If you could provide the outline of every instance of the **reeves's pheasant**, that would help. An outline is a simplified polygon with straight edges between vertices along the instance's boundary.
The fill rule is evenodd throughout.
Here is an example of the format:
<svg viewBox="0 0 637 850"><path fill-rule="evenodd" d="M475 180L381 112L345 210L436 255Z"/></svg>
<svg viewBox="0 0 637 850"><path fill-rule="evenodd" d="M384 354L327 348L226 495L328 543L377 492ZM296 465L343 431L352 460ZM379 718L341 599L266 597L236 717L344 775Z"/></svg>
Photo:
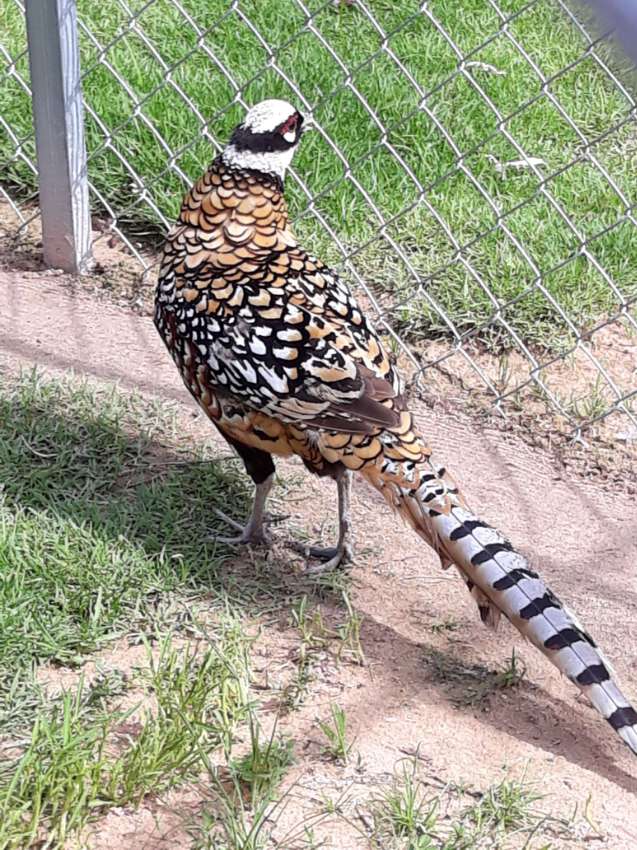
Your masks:
<svg viewBox="0 0 637 850"><path fill-rule="evenodd" d="M155 324L196 401L241 457L257 488L252 513L239 542L265 542L264 508L275 470L272 455L298 455L310 471L336 479L339 499L339 539L335 550L311 553L326 556L328 568L352 556L353 544L349 507L351 473L363 475L439 555L444 566L455 565L477 603L483 620L495 628L502 613L581 690L633 751L637 752L637 713L614 682L609 667L590 636L504 536L474 514L445 470L432 462L429 449L415 429L400 378L379 337L348 290L335 273L299 245L290 225L283 195L283 179L303 132L303 116L285 101L267 100L253 107L233 133L228 145L189 192L165 245L156 296Z"/></svg>

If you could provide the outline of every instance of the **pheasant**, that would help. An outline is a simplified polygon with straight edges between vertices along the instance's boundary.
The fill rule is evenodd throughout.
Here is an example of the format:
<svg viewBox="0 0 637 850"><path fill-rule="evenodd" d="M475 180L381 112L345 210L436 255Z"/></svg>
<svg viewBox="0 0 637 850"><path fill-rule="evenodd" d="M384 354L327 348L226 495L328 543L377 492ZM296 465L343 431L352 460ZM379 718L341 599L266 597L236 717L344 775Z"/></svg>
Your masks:
<svg viewBox="0 0 637 850"><path fill-rule="evenodd" d="M331 569L353 557L354 541L349 505L352 473L363 476L439 556L443 567L455 566L475 599L483 623L495 629L502 614L591 700L592 704L633 751L637 754L637 713L620 690L597 644L507 539L472 512L448 471L433 462L430 450L415 428L399 373L370 322L337 274L300 246L291 227L283 194L283 179L304 131L304 118L290 103L272 98L251 108L227 145L185 197L178 220L169 233L163 253L156 294L155 323L190 392L217 429L240 456L256 488L252 512L236 542L263 543L268 541L264 510L275 472L273 456L298 456L312 473L333 478L337 484L339 531L336 548L308 552Z"/></svg>

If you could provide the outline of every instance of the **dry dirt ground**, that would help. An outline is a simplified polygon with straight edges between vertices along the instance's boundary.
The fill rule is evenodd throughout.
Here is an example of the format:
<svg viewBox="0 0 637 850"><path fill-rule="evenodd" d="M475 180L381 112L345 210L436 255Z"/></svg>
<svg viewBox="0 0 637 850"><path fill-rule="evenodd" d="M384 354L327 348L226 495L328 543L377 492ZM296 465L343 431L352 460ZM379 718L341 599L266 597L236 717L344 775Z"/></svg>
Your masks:
<svg viewBox="0 0 637 850"><path fill-rule="evenodd" d="M364 619L361 634L366 666L337 665L327 656L302 706L282 720L283 729L297 741L297 761L286 783L297 781L286 818L297 820L316 809L322 799L347 792L347 815L356 822L356 801L389 780L397 762L417 748L432 789L451 781L483 789L507 774L536 781L546 797L542 807L560 818L585 805L595 828L564 846L633 850L637 845L637 761L557 672L505 624L496 637L481 625L462 583L449 573L441 573L436 557L390 515L381 501L363 482L356 482L354 500L360 554L353 569L352 601ZM568 600L606 650L629 694L637 701L637 503L628 469L610 483L559 466L554 455L484 421L479 423L447 405L413 401L419 426L461 483L473 507L508 534L533 560L558 594ZM214 442L213 429L193 417L194 409L148 318L86 295L63 276L21 269L0 272L0 364L15 368L36 364L49 373L74 372L175 403L187 433ZM183 816L198 809L201 800L189 790L146 802L137 810L115 810L95 825L86 845L92 850L189 848ZM297 463L279 462L279 472L287 490L287 532L304 529L312 536L333 526L334 494L331 483L308 477ZM514 647L528 671L520 687L497 693L483 704L459 705L471 681L445 676L445 667L457 660L493 668L505 663ZM267 689L268 678L284 676L295 643L285 616L264 623L256 648L257 668ZM344 768L329 764L323 756L316 718L326 719L333 700L345 708L358 759ZM328 848L366 847L364 834L341 820L327 832ZM298 570L298 557L279 552L276 569ZM120 668L126 664L126 647L114 647ZM237 569L250 569L250 556L237 555ZM265 690L263 716L269 711Z"/></svg>

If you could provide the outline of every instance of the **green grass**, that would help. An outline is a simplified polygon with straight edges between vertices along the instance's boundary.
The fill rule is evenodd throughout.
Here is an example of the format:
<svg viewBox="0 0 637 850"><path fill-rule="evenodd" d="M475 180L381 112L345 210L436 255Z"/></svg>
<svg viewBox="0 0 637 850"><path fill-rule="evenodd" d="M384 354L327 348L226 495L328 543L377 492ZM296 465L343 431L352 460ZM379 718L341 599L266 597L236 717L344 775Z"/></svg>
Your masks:
<svg viewBox="0 0 637 850"><path fill-rule="evenodd" d="M480 792L450 783L438 793L433 794L426 776L419 776L415 761L401 763L391 784L372 801L369 824L370 846L391 850L485 850L512 850L519 848L530 850L551 850L554 846L553 839L573 840L572 821L554 818L541 811L536 804L543 799L527 782L506 778ZM472 801L468 806L465 802L468 796Z"/></svg>
<svg viewBox="0 0 637 850"><path fill-rule="evenodd" d="M248 753L231 761L229 766L231 775L235 788L243 791L243 796L247 796L252 807L258 806L265 801L270 803L275 795L277 789L289 768L294 763L293 746L294 742L288 738L276 737L276 727L273 728L271 736L264 741L260 727L254 718L250 720L250 749Z"/></svg>
<svg viewBox="0 0 637 850"><path fill-rule="evenodd" d="M33 677L33 667L46 661L71 667L118 636L155 637L168 628L188 628L199 604L222 611L228 600L249 612L263 611L295 596L295 590L284 586L269 566L264 574L258 564L224 570L229 550L209 539L223 528L213 511L217 505L240 518L247 514L251 487L234 460L218 461L177 431L171 407L114 391L98 390L77 379L47 381L34 371L0 384L0 682L0 732L26 723L43 700Z"/></svg>
<svg viewBox="0 0 637 850"><path fill-rule="evenodd" d="M0 519L0 671L26 670L34 663L50 660L68 664L116 636L131 622L151 620L159 598L176 590L214 589L216 573L224 553L204 541L215 525L211 507L234 497L240 513L247 493L231 468L183 454L181 466L168 448L162 458L162 443L173 429L169 413L137 398L93 390L81 382L42 381L35 372L0 390L0 479L3 483Z"/></svg>
<svg viewBox="0 0 637 850"><path fill-rule="evenodd" d="M354 255L353 264L377 291L390 293L392 322L412 339L448 331L439 311L444 311L461 333L479 329L494 313L493 304L461 260L467 259L501 304L516 299L503 315L527 341L558 344L568 339L567 327L546 298L533 285L534 273L511 239L496 224L496 214L466 173L455 166L456 156L441 127L465 155L464 165L497 204L511 235L520 242L544 278L544 284L572 320L581 325L617 308L617 300L591 257L609 274L628 297L637 295L634 272L637 250L634 226L622 220L626 206L592 162L583 155L583 139L632 205L637 197L636 134L629 103L589 56L584 58L585 42L552 0L530 4L522 0L499 0L502 13L513 17L507 28L550 81L545 92L535 71L504 33L494 7L483 0L432 0L426 6L466 57L505 72L497 75L477 66L468 72L507 120L507 131L530 156L542 158L547 187L588 242L589 256L581 255L579 241L539 189L539 178L528 169L499 175L493 163L519 159L519 153L497 128L497 118L465 75L457 75L458 56L416 0L367 0L367 5L404 70L391 58L371 20L357 7L307 0L314 30L305 26L305 14L294 0L244 0L239 8L262 37L251 31L225 0L182 0L182 7L205 34L199 46L195 29L169 0L94 3L78 0L80 17L106 51L82 34L83 87L87 103L112 136L108 146L97 120L87 118L89 170L96 187L117 212L121 223L142 233L157 232L159 219L153 205L171 220L176 214L184 188L157 134L177 153L174 165L194 179L212 156L201 122L174 88L179 87L211 124L213 138L222 143L242 114L232 79L248 104L273 95L300 100L269 60L268 47L275 51L277 67L302 93L317 119L350 165L351 173L318 132L305 137L295 165L315 199L311 209L299 184L290 179L288 192L300 235L332 262L340 258L317 213ZM1 78L0 111L32 157L34 149L28 98L14 77ZM35 179L7 136L0 136L0 174L4 182L24 193L34 191ZM25 48L24 23L14 0L0 0L4 46L14 58ZM368 193L390 225L386 233L402 250L402 260L387 240L374 238L379 224L363 194ZM386 129L384 136L350 86L348 77ZM144 195L140 189L117 155L124 157L142 180ZM436 215L419 200L419 189L407 169L424 188ZM421 95L407 77L408 72L426 94L428 113L419 107ZM114 73L125 80L142 104L139 110ZM547 94L553 94L573 121L568 124ZM405 259L417 273L432 306L408 270ZM29 78L25 56L17 61L18 72ZM167 83L158 57L174 69ZM445 227L464 248L459 258ZM136 13L136 26L130 29L126 6ZM211 55L220 59L231 81L214 65ZM480 332L484 339L499 340L494 329Z"/></svg>
<svg viewBox="0 0 637 850"><path fill-rule="evenodd" d="M299 731L264 735L252 681L251 649L257 623L252 612L266 612L280 627L284 610L298 633L285 666L292 664L291 684L267 690L268 711L276 698L282 717L309 696L312 678L325 677L325 662L362 664L361 619L343 588L323 607L276 577L271 559L263 567L233 558L232 571L222 568L226 552L205 541L217 503L238 516L246 511L246 485L233 462L214 460L193 446L170 406L112 390L101 390L76 378L52 380L33 372L17 377L2 376L0 387L0 796L0 848L11 850L72 847L113 807L131 810L185 784L205 804L198 818L187 823L196 850L265 850L275 845L285 850L321 847L313 832L327 816L343 817L340 806L285 813L299 801L289 774L294 758L307 759ZM490 789L449 820L413 770L401 775L368 809L372 847L461 850L484 846L508 847L508 836L550 835L517 784ZM514 658L503 670L488 672L447 658L429 655L434 674L475 704L494 692L517 685L523 672ZM346 713L333 703L315 730L322 733L336 770L345 769L353 743ZM146 660L94 655L117 639L146 647ZM37 684L42 663L49 681L59 666L64 690ZM97 662L95 672L81 670L89 659ZM476 835L493 843L469 843Z"/></svg>
<svg viewBox="0 0 637 850"><path fill-rule="evenodd" d="M319 727L327 740L325 751L331 758L344 764L347 763L349 754L353 745L348 739L347 724L347 716L345 710L336 704L332 702L330 706L331 721L318 721Z"/></svg>
<svg viewBox="0 0 637 850"><path fill-rule="evenodd" d="M136 724L137 733L132 735L127 721L133 712L112 711L105 705L94 711L94 700L88 699L82 683L73 691L67 691L53 708L38 712L26 744L15 758L5 759L0 770L0 845L7 850L26 850L31 847L64 847L66 839L77 835L91 821L114 807L135 805L150 793L158 794L199 775L205 767L207 757L218 748L230 749L236 725L249 714L247 644L239 619L227 617L209 638L212 647L197 655L194 649L176 650L168 637L163 640L158 660L152 660L146 679L157 704L154 710L144 709Z"/></svg>
<svg viewBox="0 0 637 850"><path fill-rule="evenodd" d="M329 652L337 662L347 662L361 666L366 664L360 634L363 618L354 608L347 592L339 587L342 602L346 616L336 624L326 622L321 605L313 606L304 594L291 607L291 624L298 629L300 639L293 676L284 689L284 705L291 709L296 708L305 700L310 685L314 677L314 668L318 660ZM326 587L320 576L315 585L315 590L320 594L325 592ZM328 590L334 589L327 585Z"/></svg>

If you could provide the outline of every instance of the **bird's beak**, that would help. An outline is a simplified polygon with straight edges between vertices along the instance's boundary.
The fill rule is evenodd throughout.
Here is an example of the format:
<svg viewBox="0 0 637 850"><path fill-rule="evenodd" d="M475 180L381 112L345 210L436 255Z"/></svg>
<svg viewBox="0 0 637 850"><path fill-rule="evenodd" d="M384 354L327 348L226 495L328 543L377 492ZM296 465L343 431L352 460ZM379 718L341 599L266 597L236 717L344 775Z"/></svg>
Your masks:
<svg viewBox="0 0 637 850"><path fill-rule="evenodd" d="M312 118L307 118L307 116L304 120L302 127L302 135L308 132L308 131L315 130L316 126Z"/></svg>

